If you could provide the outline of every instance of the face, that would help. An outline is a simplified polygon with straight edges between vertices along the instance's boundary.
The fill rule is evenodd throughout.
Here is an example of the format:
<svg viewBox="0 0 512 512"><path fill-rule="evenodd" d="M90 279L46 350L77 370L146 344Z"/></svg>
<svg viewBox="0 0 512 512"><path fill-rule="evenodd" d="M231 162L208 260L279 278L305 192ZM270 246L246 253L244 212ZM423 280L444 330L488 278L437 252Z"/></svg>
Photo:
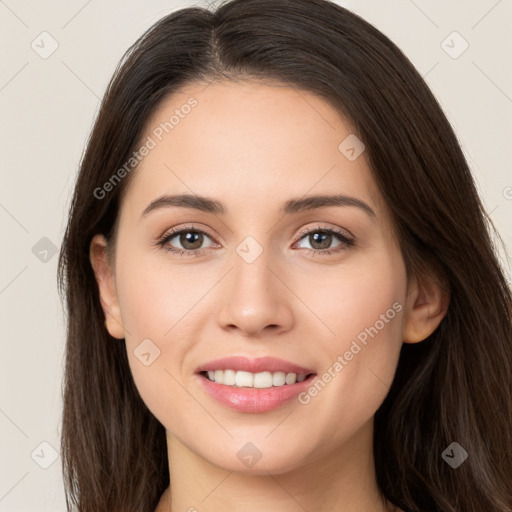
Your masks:
<svg viewBox="0 0 512 512"><path fill-rule="evenodd" d="M104 284L101 294L107 307L111 335L124 337L131 370L141 397L170 435L203 459L228 470L278 473L297 468L343 448L371 421L391 385L404 335L405 316L410 301L405 267L386 209L369 168L352 126L322 99L305 91L254 82L194 84L171 96L155 111L141 140L151 147L140 162L121 204L110 292ZM211 199L220 209L194 208L194 201L178 203L161 198L184 194ZM263 456L252 471L237 455L242 446L248 453L255 449ZM293 364L308 378L294 384L282 384L283 373L293 373ZM215 380L214 370L240 370L240 375L225 371L219 384L210 381L198 370L210 369ZM304 199L314 196L341 196L323 206ZM250 366L251 360L266 357L279 358L282 362L263 361L262 367ZM220 365L211 362L233 356L247 358ZM259 383L263 388L247 388L245 378Z"/></svg>

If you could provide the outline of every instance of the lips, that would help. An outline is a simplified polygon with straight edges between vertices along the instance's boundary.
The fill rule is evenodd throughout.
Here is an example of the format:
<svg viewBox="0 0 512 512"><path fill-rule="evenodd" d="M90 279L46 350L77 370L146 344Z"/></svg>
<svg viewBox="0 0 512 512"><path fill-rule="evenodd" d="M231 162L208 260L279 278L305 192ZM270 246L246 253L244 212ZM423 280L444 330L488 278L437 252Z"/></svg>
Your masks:
<svg viewBox="0 0 512 512"><path fill-rule="evenodd" d="M198 383L206 393L222 405L238 412L249 413L262 413L291 403L296 396L310 386L316 377L314 370L282 359L271 357L252 358L243 356L232 356L207 362L196 369ZM231 370L228 384L225 379L227 370ZM272 382L269 388L269 375L265 372L270 372L272 376ZM257 385L252 380L253 377L261 382ZM251 381L247 387L243 382ZM217 382L217 373L221 374ZM282 381L286 374L286 382ZM259 377L263 377L262 381Z"/></svg>
<svg viewBox="0 0 512 512"><path fill-rule="evenodd" d="M208 362L202 365L196 369L196 373L220 370L227 370L244 371L254 373L267 372L281 372L310 375L308 374L315 374L315 370L281 359L272 357L250 358L242 356L232 356Z"/></svg>

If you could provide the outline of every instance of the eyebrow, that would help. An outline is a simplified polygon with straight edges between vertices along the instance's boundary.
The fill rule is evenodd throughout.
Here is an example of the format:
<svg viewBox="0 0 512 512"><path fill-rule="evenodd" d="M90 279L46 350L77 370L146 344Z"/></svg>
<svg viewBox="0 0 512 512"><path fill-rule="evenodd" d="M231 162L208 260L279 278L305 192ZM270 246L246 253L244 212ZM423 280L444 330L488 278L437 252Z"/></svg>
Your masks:
<svg viewBox="0 0 512 512"><path fill-rule="evenodd" d="M344 206L350 206L359 208L366 212L370 217L376 217L374 210L365 202L357 198L338 194L334 195L323 195L309 196L287 200L281 207L279 211L281 215L285 216L309 210L335 206L339 207ZM163 195L154 200L146 207L141 216L141 218L156 210L169 207L177 207L194 209L214 214L225 214L227 211L221 202L208 197L188 194L181 194L177 195Z"/></svg>

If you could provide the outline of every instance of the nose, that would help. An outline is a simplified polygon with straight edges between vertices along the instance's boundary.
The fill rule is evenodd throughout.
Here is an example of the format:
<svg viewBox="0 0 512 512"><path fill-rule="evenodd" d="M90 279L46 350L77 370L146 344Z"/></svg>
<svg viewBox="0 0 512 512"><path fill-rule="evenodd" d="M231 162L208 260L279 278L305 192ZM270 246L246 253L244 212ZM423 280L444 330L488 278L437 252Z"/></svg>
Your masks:
<svg viewBox="0 0 512 512"><path fill-rule="evenodd" d="M249 263L235 253L233 259L234 268L227 275L222 291L221 307L218 312L218 322L222 329L236 332L245 337L254 337L263 336L267 333L273 336L291 329L294 321L293 313L290 302L294 295L287 286L285 272L281 270L277 263L269 261L268 252L264 251L255 261Z"/></svg>

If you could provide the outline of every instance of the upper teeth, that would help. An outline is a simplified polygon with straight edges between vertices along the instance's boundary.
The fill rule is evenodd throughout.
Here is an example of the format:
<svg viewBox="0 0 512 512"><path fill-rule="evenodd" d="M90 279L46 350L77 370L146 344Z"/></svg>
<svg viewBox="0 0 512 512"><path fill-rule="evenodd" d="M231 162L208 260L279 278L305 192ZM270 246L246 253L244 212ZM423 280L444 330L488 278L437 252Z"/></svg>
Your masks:
<svg viewBox="0 0 512 512"><path fill-rule="evenodd" d="M208 371L208 378L216 383L233 386L242 387L265 388L269 388L273 386L282 386L286 384L293 384L297 382L301 382L306 378L306 374L287 373L279 371L274 373L266 371L259 373L253 373L244 371L226 370L217 370L213 371Z"/></svg>

